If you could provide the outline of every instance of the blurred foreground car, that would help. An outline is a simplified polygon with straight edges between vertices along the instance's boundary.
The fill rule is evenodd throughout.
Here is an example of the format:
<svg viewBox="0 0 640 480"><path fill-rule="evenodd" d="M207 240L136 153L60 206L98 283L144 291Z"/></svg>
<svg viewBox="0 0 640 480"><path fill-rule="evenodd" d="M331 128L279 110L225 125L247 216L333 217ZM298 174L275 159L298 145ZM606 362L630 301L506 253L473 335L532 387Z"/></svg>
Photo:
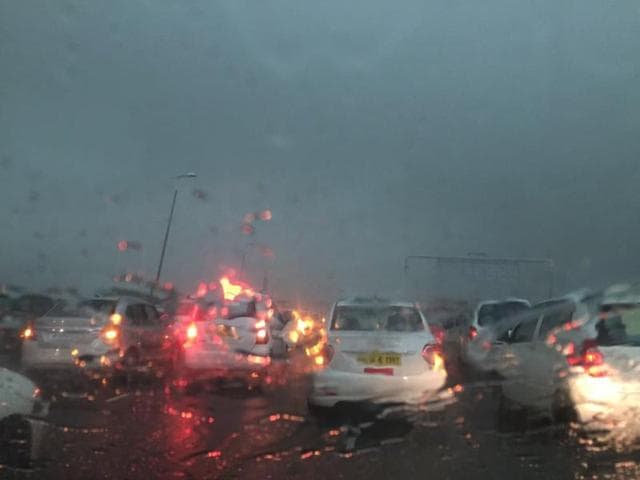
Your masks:
<svg viewBox="0 0 640 480"><path fill-rule="evenodd" d="M483 333L491 329L496 325L513 317L530 308L530 304L527 300L514 298L502 300L486 300L479 303L474 312L468 331L468 335L466 339L463 338L463 345L461 349L462 357L462 361L476 370L485 371L492 369L484 364L481 356L474 355L477 351L477 347L481 342L485 335Z"/></svg>
<svg viewBox="0 0 640 480"><path fill-rule="evenodd" d="M438 408L437 401L444 400L448 393L442 390L445 384L447 375L444 365L441 347L430 331L427 322L418 308L412 303L387 302L376 299L354 299L336 303L332 311L327 343L324 348L324 368L313 375L312 390L308 400L311 413L327 412L326 408L353 403L398 404L421 404L432 402L434 410Z"/></svg>
<svg viewBox="0 0 640 480"><path fill-rule="evenodd" d="M91 371L96 370L104 373L114 367L134 368L150 364L170 364L175 356L175 342L169 329L154 306L135 298L121 297L119 298L98 298L83 301L72 307L61 305L53 309L46 315L27 325L23 332L22 366L26 371L72 369L79 366Z"/></svg>
<svg viewBox="0 0 640 480"><path fill-rule="evenodd" d="M42 420L48 413L48 405L40 398L40 391L31 380L13 371L0 367L0 464L6 464L17 467L27 467L31 460L38 457L45 424Z"/></svg>
<svg viewBox="0 0 640 480"><path fill-rule="evenodd" d="M582 430L616 432L625 436L640 437L640 381L638 375L640 360L640 295L630 293L616 298L598 296L570 297L548 301L535 306L514 324L506 325L493 345L491 355L497 370L503 377L500 421L524 421L522 416L539 415L546 416L558 421L577 421Z"/></svg>
<svg viewBox="0 0 640 480"><path fill-rule="evenodd" d="M48 296L36 294L27 294L19 297L13 301L9 307L5 306L5 311L0 317L0 352L19 354L20 344L21 346L20 334L28 323L43 315L52 308L55 304L54 300Z"/></svg>
<svg viewBox="0 0 640 480"><path fill-rule="evenodd" d="M269 327L268 308L264 303L253 300L234 301L223 308L223 318L192 323L187 327L186 340L183 345L178 374L181 378L192 381L216 379L250 379L251 383L259 384L265 376L265 370L271 363L272 336Z"/></svg>

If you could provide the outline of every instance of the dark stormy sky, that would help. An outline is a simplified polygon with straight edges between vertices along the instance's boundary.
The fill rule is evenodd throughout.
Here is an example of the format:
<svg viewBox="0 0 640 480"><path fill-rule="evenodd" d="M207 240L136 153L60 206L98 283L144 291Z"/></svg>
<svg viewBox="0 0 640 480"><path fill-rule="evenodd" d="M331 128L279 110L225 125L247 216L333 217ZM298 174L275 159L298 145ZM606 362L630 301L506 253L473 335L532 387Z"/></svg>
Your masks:
<svg viewBox="0 0 640 480"><path fill-rule="evenodd" d="M394 292L402 282L402 260L409 253L554 257L562 287L594 285L637 276L640 238L640 8L637 2L592 0L517 2L510 0L303 1L297 0L113 0L108 2L0 0L0 280L43 287L53 284L79 285L86 291L106 283L115 272L132 269L154 274L174 183L169 177L194 170L199 178L182 181L164 276L189 289L201 278L212 279L222 266L237 266L244 249L248 247L247 268L255 281L266 273L279 297L327 299L344 292ZM239 232L244 213L266 208L273 210L273 221L257 225L253 239ZM144 250L118 253L115 243L122 239L141 241ZM275 259L265 258L249 241L274 249ZM207 198L197 198L192 189L205 191Z"/></svg>

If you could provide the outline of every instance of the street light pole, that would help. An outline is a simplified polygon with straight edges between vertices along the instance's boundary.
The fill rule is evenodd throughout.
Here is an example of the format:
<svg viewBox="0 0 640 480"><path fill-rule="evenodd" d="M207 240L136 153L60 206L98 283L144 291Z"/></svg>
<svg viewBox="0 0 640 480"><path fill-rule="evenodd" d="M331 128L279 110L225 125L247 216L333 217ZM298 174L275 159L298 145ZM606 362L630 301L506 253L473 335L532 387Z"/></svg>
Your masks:
<svg viewBox="0 0 640 480"><path fill-rule="evenodd" d="M160 259L155 280L156 286L159 282L161 274L165 256L167 243L168 241L172 220L174 213L175 205L178 192L178 188L175 188L169 216L164 237L161 253Z"/></svg>
<svg viewBox="0 0 640 480"><path fill-rule="evenodd" d="M166 228L159 262L154 285L151 289L151 293L153 294L154 287L158 285L160 280L161 275L169 236L178 192L178 188L176 185L174 192L169 216L168 221ZM173 177L178 180L184 178L195 178L198 176L194 173L191 172L184 174Z"/></svg>

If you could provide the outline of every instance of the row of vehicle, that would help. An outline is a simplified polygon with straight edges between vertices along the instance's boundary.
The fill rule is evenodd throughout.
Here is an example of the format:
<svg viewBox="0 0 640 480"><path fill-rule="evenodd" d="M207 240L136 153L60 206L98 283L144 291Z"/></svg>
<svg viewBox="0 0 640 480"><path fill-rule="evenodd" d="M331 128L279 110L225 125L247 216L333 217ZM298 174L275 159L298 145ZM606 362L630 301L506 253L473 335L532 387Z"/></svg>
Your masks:
<svg viewBox="0 0 640 480"><path fill-rule="evenodd" d="M63 390L71 377L103 379L110 376L125 375L136 369L145 369L154 374L161 372L180 385L206 379L246 379L254 384L262 382L277 348L277 340L291 321L282 321L281 314L274 311L267 296L235 298L222 306L195 300L185 300L173 315L160 312L156 306L138 297L98 297L73 303L61 302L21 318L14 337L19 339L20 367L22 374L0 367L0 462L24 466L33 457L41 438L42 419L48 412L48 398L32 379L54 379ZM283 341L282 351L286 353L287 348Z"/></svg>
<svg viewBox="0 0 640 480"><path fill-rule="evenodd" d="M139 297L99 297L83 300L76 303L62 302L51 306L44 312L31 313L29 318L21 318L11 336L20 340L20 365L25 372L58 371L80 367L86 372L98 375L123 373L138 368L157 368L174 373L186 379L239 376L252 372L254 378L261 378L274 357L285 357L289 351L316 341L320 323L299 316L293 312L278 312L266 294L240 296L222 304L196 299L187 299L180 304L174 314L163 313L154 305Z"/></svg>

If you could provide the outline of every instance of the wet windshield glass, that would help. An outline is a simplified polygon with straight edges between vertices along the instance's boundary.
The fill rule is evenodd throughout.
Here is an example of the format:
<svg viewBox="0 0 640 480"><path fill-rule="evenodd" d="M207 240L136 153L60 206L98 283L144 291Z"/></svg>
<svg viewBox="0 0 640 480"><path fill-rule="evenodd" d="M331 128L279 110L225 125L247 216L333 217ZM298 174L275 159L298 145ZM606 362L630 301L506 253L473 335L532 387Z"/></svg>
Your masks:
<svg viewBox="0 0 640 480"><path fill-rule="evenodd" d="M640 480L640 269L636 251L640 241L640 0L107 0L0 0L0 480L351 479Z"/></svg>

